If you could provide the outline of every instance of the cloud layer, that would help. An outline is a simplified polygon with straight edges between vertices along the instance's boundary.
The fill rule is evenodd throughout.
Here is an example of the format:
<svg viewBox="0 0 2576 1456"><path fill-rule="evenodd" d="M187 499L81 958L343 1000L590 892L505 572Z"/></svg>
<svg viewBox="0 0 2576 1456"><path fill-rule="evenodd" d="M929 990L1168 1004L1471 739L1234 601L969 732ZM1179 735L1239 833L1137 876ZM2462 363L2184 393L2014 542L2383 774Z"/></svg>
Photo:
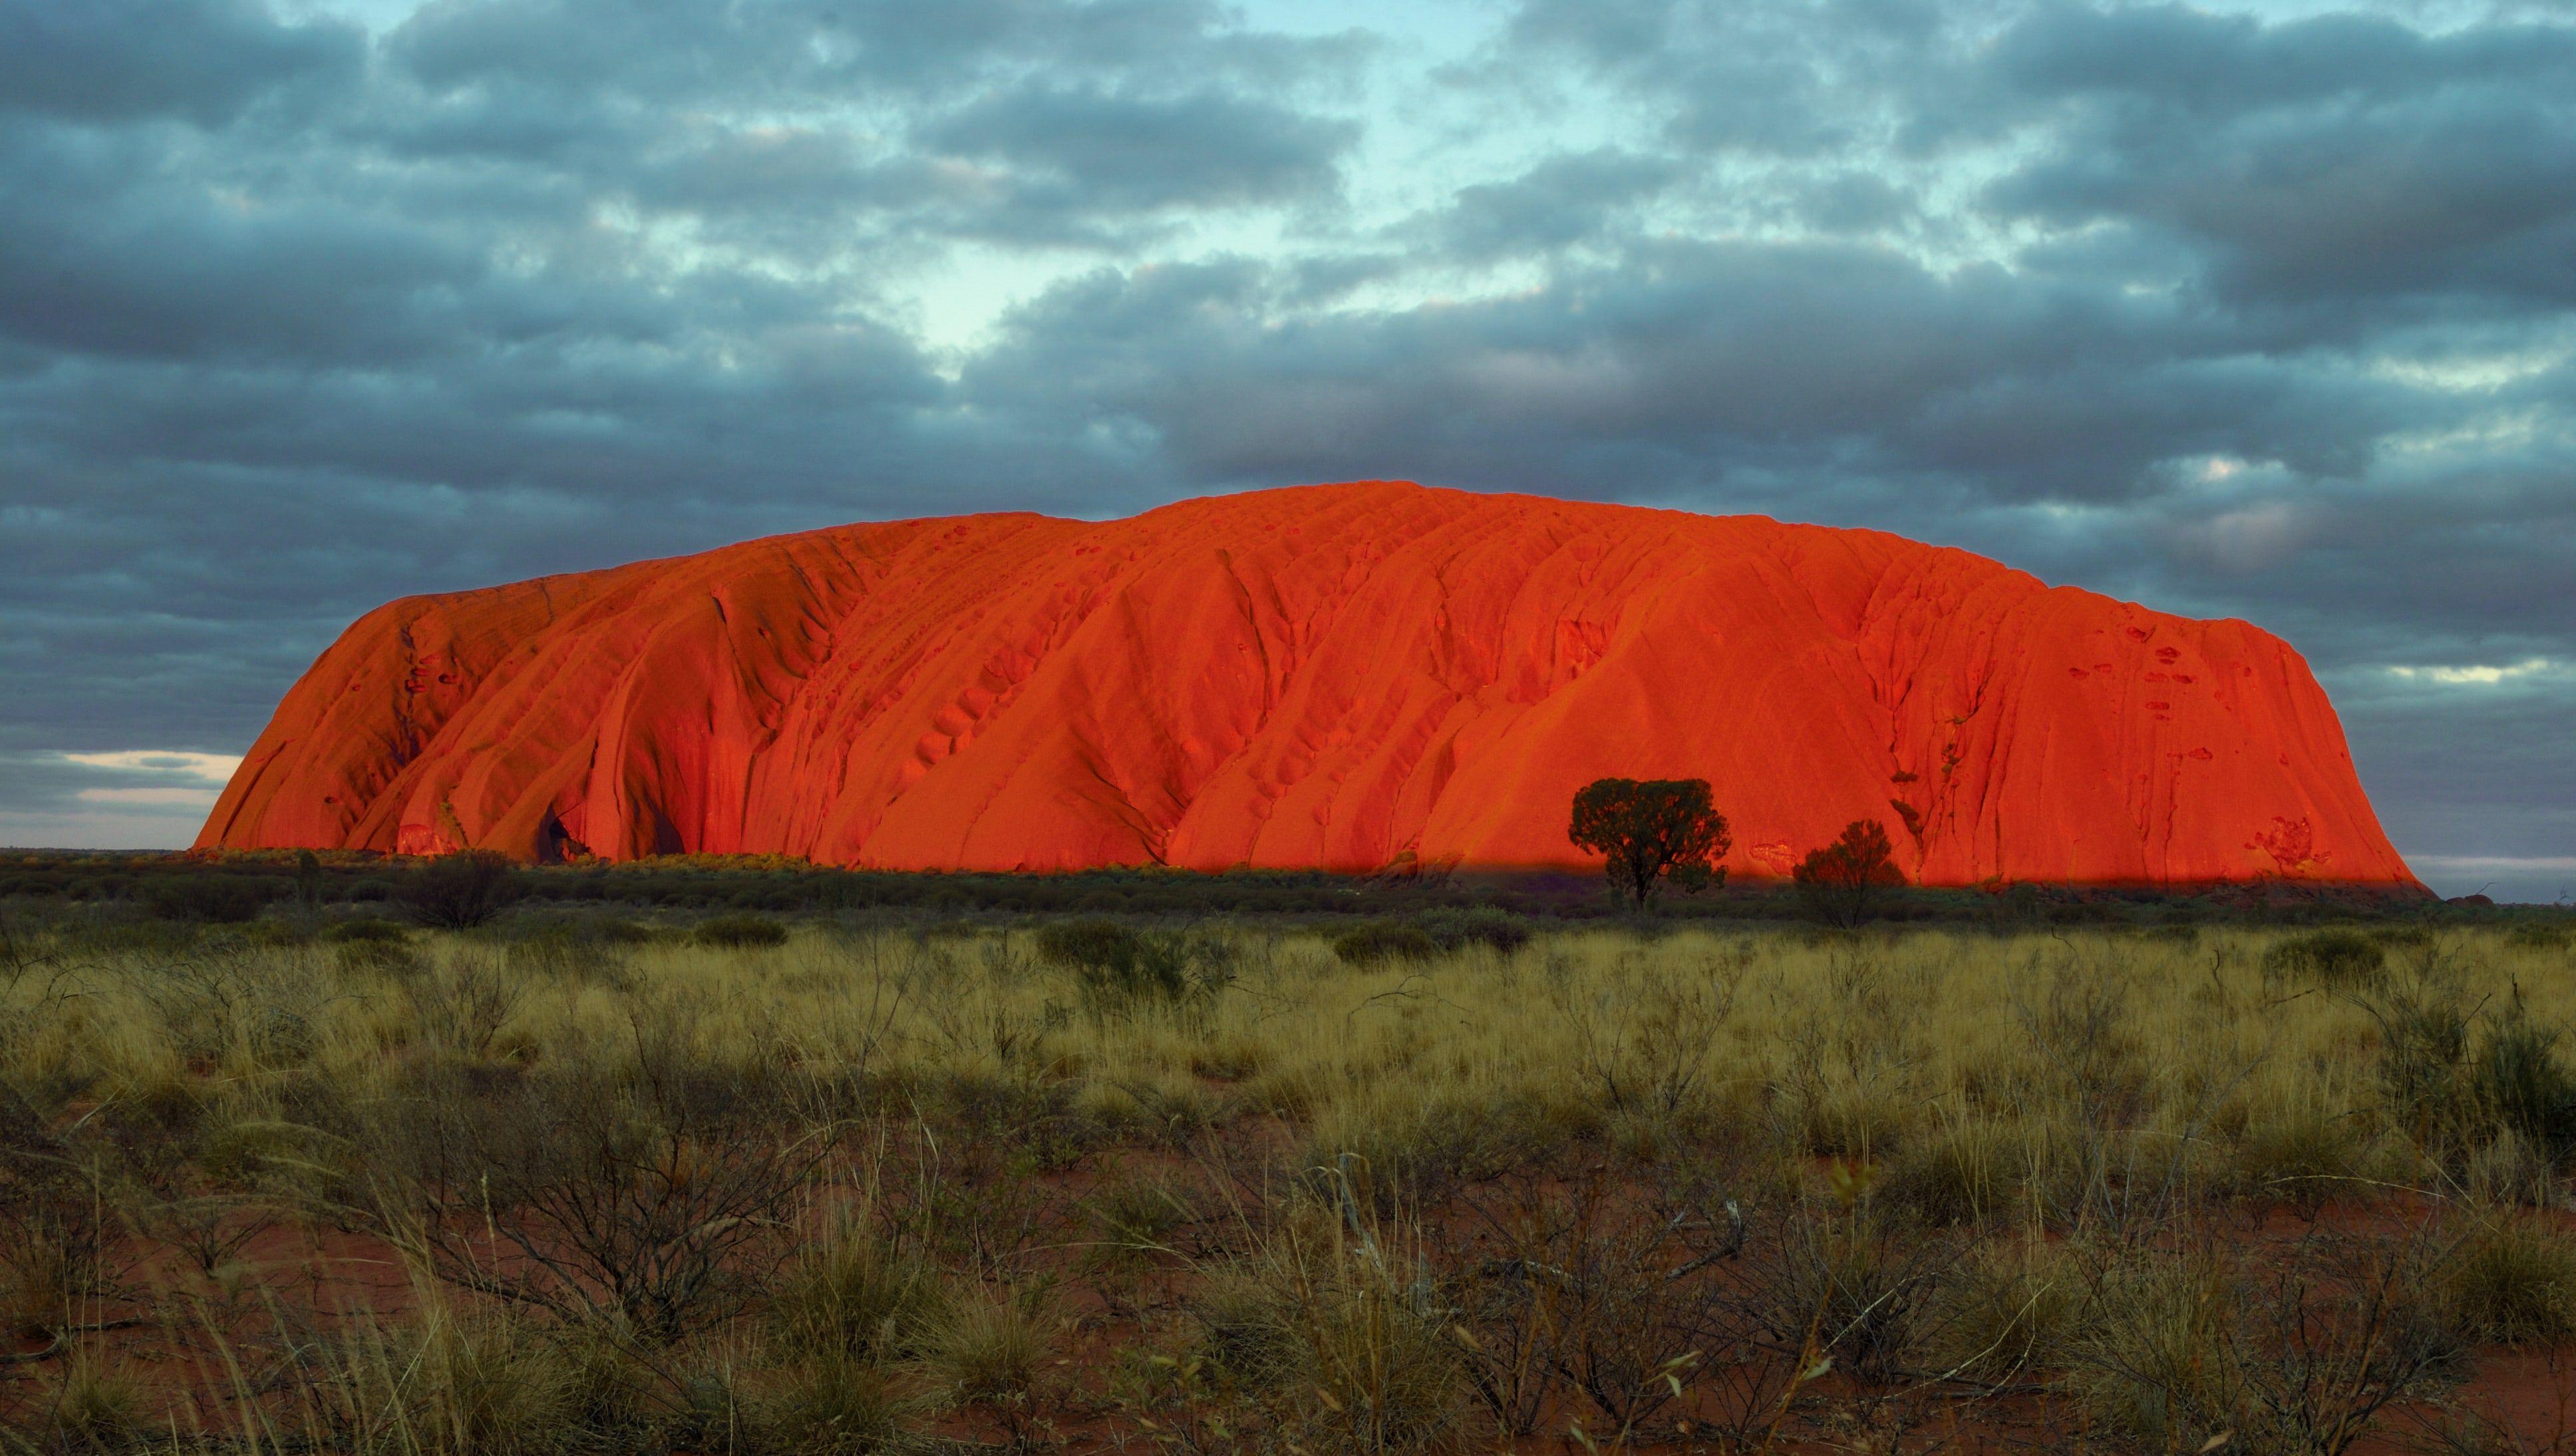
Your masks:
<svg viewBox="0 0 2576 1456"><path fill-rule="evenodd" d="M1114 515L1187 493L1375 475L1883 527L2178 611L2247 616L2298 643L2335 691L2392 834L2445 884L2551 898L2576 835L2576 123L2576 27L2565 10L2254 9L1864 0L1535 0L1492 10L1433 2L1320 29L1311 6L1242 10L1181 0L743 0L727 5L505 0L274 9L255 0L0 0L0 842L184 838L190 806L83 754L240 751L286 684L351 616L390 595L572 569L847 519L1010 507Z"/></svg>

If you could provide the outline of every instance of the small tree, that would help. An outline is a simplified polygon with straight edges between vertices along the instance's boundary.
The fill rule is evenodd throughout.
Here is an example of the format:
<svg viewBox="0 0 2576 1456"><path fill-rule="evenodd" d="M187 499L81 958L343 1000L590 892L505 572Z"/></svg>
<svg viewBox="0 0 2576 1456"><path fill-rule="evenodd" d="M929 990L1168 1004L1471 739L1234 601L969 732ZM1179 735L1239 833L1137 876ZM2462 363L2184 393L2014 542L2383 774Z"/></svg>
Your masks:
<svg viewBox="0 0 2576 1456"><path fill-rule="evenodd" d="M1669 875L1687 891L1723 883L1724 871L1714 864L1732 848L1727 819L1713 809L1709 782L1700 779L1655 781L1600 779L1586 786L1574 796L1569 837L1577 847L1606 856L1608 880L1616 892L1632 897L1639 910L1647 905L1658 881Z"/></svg>
<svg viewBox="0 0 2576 1456"><path fill-rule="evenodd" d="M295 897L300 911L309 917L319 911L323 896L323 871L318 856L309 848L297 853L295 877Z"/></svg>
<svg viewBox="0 0 2576 1456"><path fill-rule="evenodd" d="M1836 841L1809 854L1794 871L1794 881L1803 896L1820 917L1835 925L1848 928L1865 922L1884 891L1905 884L1905 878L1894 862L1892 845L1883 825L1876 820L1864 819L1850 822Z"/></svg>
<svg viewBox="0 0 2576 1456"><path fill-rule="evenodd" d="M469 929L486 923L523 896L525 884L514 863L504 855L488 850L470 849L438 857L408 877L398 893L402 903L422 924L451 929Z"/></svg>

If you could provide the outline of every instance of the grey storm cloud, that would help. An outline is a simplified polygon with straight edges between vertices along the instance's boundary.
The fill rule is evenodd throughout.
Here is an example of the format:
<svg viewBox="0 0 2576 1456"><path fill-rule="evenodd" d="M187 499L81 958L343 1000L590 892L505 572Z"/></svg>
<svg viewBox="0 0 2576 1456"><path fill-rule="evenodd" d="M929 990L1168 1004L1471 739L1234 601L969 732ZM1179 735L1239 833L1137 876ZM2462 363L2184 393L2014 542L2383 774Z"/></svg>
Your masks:
<svg viewBox="0 0 2576 1456"><path fill-rule="evenodd" d="M1630 211L1688 174L1679 159L1606 149L1552 157L1507 182L1465 186L1427 223L1430 234L1448 256L1474 261L1554 250L1603 237Z"/></svg>
<svg viewBox="0 0 2576 1456"><path fill-rule="evenodd" d="M430 0L393 32L384 49L402 71L442 92L512 83L537 91L590 97L733 103L755 96L777 101L845 95L860 85L906 95L943 91L1004 71L1040 68L1052 76L1115 75L1153 83L1229 80L1258 87L1296 80L1313 64L1350 53L1351 37L1292 37L1232 27L1226 7L1204 0L949 0L928 6L913 0L741 0L727 4L681 5L652 0Z"/></svg>
<svg viewBox="0 0 2576 1456"><path fill-rule="evenodd" d="M2238 303L2331 303L2346 327L2375 322L2349 312L2354 299L2450 296L2511 308L2568 302L2576 285L2576 34L2557 26L2495 26L2459 36L2427 37L2387 20L2335 15L2272 27L2175 8L2126 13L2054 11L2007 34L1987 62L1987 82L2009 99L2002 109L2053 121L2058 144L1993 189L1998 208L2068 226L2104 222L2157 230L2179 243L2212 289Z"/></svg>
<svg viewBox="0 0 2576 1456"><path fill-rule="evenodd" d="M1628 88L1662 94L1670 103L1661 123L1664 136L1691 149L1790 158L1827 158L1869 141L1938 66L1927 64L1951 22L1944 6L1924 0L1523 0L1510 25L1512 43L1534 56L1573 59Z"/></svg>
<svg viewBox="0 0 2576 1456"><path fill-rule="evenodd" d="M2576 844L2576 93L2576 14L2539 8L2443 24L2363 1L2327 13L1984 0L1524 0L1446 34L1405 12L1319 34L1294 7L1163 0L431 0L414 8L236 0L0 1L0 839L187 835L211 758L153 766L133 751L240 752L286 685L345 622L388 596L588 567L844 520L1004 507L1115 515L1187 494L1334 477L1389 476L1891 528L2174 610L2245 616L2289 635L2326 676L2401 848L2545 898Z"/></svg>
<svg viewBox="0 0 2576 1456"><path fill-rule="evenodd" d="M257 0L85 0L76 4L14 3L0 7L0 112L40 113L103 124L179 116L205 125L227 121L248 107L300 88L355 77L364 56L361 40L352 27L324 24L280 25Z"/></svg>
<svg viewBox="0 0 2576 1456"><path fill-rule="evenodd" d="M1161 99L1047 86L992 96L967 107L928 130L925 140L945 153L998 158L1034 170L1042 186L1061 190L1089 209L1159 208L1185 204L1257 201L1302 194L1332 185L1338 157L1355 138L1355 126L1310 118L1289 107L1208 89Z"/></svg>
<svg viewBox="0 0 2576 1456"><path fill-rule="evenodd" d="M2403 390L2329 362L2275 359L2193 311L2103 286L2035 285L1990 267L1939 275L1887 248L1845 244L1692 244L1636 245L1615 262L1560 272L1549 287L1474 305L1278 322L1270 318L1264 270L1244 261L1132 273L1105 270L1038 300L966 378L972 392L1074 416L1112 407L1156 429L1189 475L1238 479L1321 465L1328 475L1406 468L1441 476L1502 470L1521 487L1582 476L1578 457L1616 444L1647 445L1704 461L1712 476L1746 465L1831 467L1880 476L1969 476L1982 493L2006 499L2126 498L2160 486L2153 465L2176 455L2228 454L2328 473L2365 463L2376 437L2411 420Z"/></svg>

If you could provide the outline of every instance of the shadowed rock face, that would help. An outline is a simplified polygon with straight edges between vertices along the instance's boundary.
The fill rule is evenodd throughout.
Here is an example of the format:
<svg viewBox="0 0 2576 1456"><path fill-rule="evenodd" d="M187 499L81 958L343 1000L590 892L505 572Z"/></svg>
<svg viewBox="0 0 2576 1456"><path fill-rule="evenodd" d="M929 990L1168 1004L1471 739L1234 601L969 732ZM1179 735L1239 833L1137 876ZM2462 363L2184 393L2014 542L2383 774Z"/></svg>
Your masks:
<svg viewBox="0 0 2576 1456"><path fill-rule="evenodd" d="M1707 778L1733 824L1738 875L1777 875L1856 817L1881 820L1915 881L2202 882L2274 877L2414 886L2360 788L2332 707L2295 651L2247 623L2182 620L1886 534L1370 482L1203 498L1106 524L1010 514L848 526L584 574L392 602L357 621L289 693L210 816L201 847L351 847L425 854L473 844L524 855L779 852L847 866L1045 870L1154 863L1196 868L1585 864L1566 838L1571 795L1598 776Z"/></svg>

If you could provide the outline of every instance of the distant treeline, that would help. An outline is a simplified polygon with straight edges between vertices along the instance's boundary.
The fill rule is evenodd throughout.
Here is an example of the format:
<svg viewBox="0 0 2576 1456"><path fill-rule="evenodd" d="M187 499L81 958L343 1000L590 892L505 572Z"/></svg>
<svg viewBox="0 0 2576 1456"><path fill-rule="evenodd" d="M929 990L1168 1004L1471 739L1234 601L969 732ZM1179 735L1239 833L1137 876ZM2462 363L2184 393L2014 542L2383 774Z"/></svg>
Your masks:
<svg viewBox="0 0 2576 1456"><path fill-rule="evenodd" d="M1164 919L1212 916L1394 918L1479 907L1547 920L1797 921L1807 912L1785 884L1754 882L1696 894L1663 893L1643 917L1624 907L1599 878L1561 873L1353 876L1307 871L1243 870L1212 874L1143 867L1045 874L902 872L833 869L783 857L686 855L622 863L518 868L511 894L520 914L596 906L642 911L919 918L1082 915ZM280 914L399 914L428 861L349 852L117 853L0 850L0 907L180 921L240 923ZM2315 924L2351 920L2474 920L2563 914L2549 909L2395 897L2352 889L2276 882L2219 887L2198 893L2027 884L1981 889L1905 889L1890 893L1872 918L1891 922L2134 925L2225 923Z"/></svg>

